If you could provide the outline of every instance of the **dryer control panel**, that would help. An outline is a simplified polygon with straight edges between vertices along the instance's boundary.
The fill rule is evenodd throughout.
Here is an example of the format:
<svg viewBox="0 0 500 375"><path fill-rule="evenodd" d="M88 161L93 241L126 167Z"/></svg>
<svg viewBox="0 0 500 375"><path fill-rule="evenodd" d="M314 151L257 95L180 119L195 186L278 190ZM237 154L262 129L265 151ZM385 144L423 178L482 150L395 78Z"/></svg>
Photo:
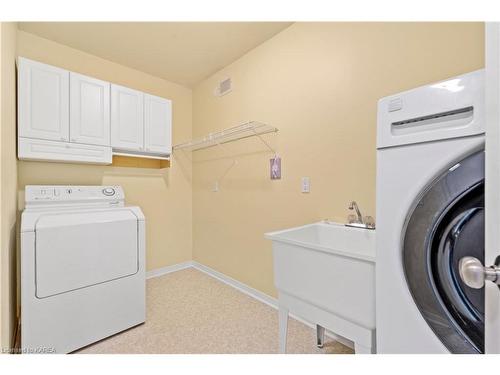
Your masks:
<svg viewBox="0 0 500 375"><path fill-rule="evenodd" d="M55 205L60 206L61 204L70 205L78 205L91 203L108 206L116 206L123 205L124 201L124 193L121 186L71 186L53 185L49 186L43 185L29 185L25 187L25 207L34 207Z"/></svg>

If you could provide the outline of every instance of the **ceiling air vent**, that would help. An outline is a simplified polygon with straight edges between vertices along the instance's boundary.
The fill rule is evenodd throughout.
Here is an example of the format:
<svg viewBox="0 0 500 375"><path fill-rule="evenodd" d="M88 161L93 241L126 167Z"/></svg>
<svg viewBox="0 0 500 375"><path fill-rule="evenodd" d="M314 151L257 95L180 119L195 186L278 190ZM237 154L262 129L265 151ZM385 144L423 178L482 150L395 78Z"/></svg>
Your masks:
<svg viewBox="0 0 500 375"><path fill-rule="evenodd" d="M232 83L231 78L227 78L221 81L220 81L216 88L214 92L216 96L222 96L232 91Z"/></svg>

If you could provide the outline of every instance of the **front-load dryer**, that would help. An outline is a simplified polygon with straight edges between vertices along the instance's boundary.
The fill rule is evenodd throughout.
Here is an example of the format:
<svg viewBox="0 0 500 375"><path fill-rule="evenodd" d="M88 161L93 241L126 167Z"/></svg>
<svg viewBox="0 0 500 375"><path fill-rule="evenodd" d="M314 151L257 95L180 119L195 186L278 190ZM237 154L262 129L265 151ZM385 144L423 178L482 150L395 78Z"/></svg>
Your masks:
<svg viewBox="0 0 500 375"><path fill-rule="evenodd" d="M145 318L145 218L139 207L125 206L123 189L118 186L25 186L25 207L21 222L21 349L23 353L67 353L144 322Z"/></svg>
<svg viewBox="0 0 500 375"><path fill-rule="evenodd" d="M376 320L378 353L481 353L484 349L484 290L469 289L461 280L458 271L458 260L467 254L484 261L484 71L481 70L381 99L378 105L377 151L377 223L376 258Z"/></svg>

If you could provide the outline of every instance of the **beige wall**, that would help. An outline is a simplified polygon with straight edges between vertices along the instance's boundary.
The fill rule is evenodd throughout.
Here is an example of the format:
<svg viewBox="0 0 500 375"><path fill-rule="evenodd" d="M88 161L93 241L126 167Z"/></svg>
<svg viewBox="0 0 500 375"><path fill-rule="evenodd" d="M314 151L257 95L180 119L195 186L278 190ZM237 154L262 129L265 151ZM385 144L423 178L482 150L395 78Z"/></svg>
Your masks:
<svg viewBox="0 0 500 375"><path fill-rule="evenodd" d="M249 120L258 120L279 128L279 133L264 136L278 151L282 158L283 178L279 181L269 181L269 159L272 155L254 138L229 144L225 152L217 149L196 152L193 167L193 253L194 259L271 295L277 295L273 286L271 243L263 239L263 232L314 222L327 218L343 223L348 213L346 208L349 200L357 200L364 214L375 215L376 104L378 99L387 95L484 67L484 25L477 23L299 23L293 25L216 74L197 85L193 92L193 134L198 136ZM213 91L217 81L228 76L233 79L234 91L220 98L214 97ZM239 163L221 182L219 193L211 192L210 186L231 162L227 155L237 156ZM311 194L300 194L300 180L303 175L311 177Z"/></svg>
<svg viewBox="0 0 500 375"><path fill-rule="evenodd" d="M19 189L23 189L26 184L78 184L89 185L114 184L121 185L125 191L127 203L140 206L144 211L147 222L147 270L153 269L189 260L192 256L192 213L191 164L189 160L179 159L174 156L171 168L163 169L132 168L36 162L18 162ZM173 143L191 138L192 118L192 91L182 86L56 43L19 30L18 35L18 55L81 73L173 100Z"/></svg>
<svg viewBox="0 0 500 375"><path fill-rule="evenodd" d="M0 207L0 237L1 261L0 274L1 316L0 330L1 334L0 348L11 348L15 325L16 291L16 232L17 196L17 171L16 148L16 125L15 66L17 25L13 23L0 23L0 110L1 114L0 121L0 153L1 157L0 168L0 194L1 198Z"/></svg>

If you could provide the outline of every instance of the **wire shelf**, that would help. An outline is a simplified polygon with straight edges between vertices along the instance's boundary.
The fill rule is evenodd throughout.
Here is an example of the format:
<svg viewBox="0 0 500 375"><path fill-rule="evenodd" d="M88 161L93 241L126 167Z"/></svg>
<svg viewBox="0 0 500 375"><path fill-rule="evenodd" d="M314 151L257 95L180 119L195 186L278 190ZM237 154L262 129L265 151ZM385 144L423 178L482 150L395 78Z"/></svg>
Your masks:
<svg viewBox="0 0 500 375"><path fill-rule="evenodd" d="M279 131L275 127L254 121L252 121L220 131L218 132L210 133L206 136L202 138L193 140L173 146L173 150L183 150L194 151L204 149L226 143L254 136L260 136L260 135Z"/></svg>

